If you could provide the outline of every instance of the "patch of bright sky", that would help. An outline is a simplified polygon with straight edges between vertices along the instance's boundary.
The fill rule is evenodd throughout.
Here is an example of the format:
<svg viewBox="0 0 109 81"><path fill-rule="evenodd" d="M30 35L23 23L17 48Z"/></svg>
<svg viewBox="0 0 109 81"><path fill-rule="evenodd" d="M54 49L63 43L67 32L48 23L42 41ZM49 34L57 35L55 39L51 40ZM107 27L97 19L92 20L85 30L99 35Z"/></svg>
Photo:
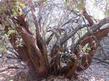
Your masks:
<svg viewBox="0 0 109 81"><path fill-rule="evenodd" d="M51 18L52 19L52 22L54 20L54 22L59 22L59 18L63 15L63 10L56 7L54 8L52 13L53 16L52 16L53 18ZM54 17L55 16L55 17Z"/></svg>
<svg viewBox="0 0 109 81"><path fill-rule="evenodd" d="M49 0L47 1L51 1L56 4L61 4L65 1L61 0Z"/></svg>
<svg viewBox="0 0 109 81"><path fill-rule="evenodd" d="M61 18L64 13L63 8L62 10L63 4L63 0L47 0L53 2L52 4L55 4L52 9L52 12L50 14L50 18L49 18L51 22L50 26L52 27L58 25L59 20L60 22L59 18L60 20L60 16Z"/></svg>
<svg viewBox="0 0 109 81"><path fill-rule="evenodd" d="M89 14L92 16L96 19L103 19L105 16L105 12L104 14L105 6L104 8L105 3L105 0L100 0L102 1L99 0L98 1L101 1L98 3L101 3L97 5L95 4L96 2L94 1L97 1L97 0L90 0L86 0L86 8ZM61 6L64 2L64 0L49 0L47 1L52 1L56 4L61 4ZM59 11L58 9L59 13L61 12ZM55 12L54 11L54 13L55 13Z"/></svg>
<svg viewBox="0 0 109 81"><path fill-rule="evenodd" d="M103 19L105 16L104 11L99 7L95 5L95 0L86 0L86 8L89 14L95 18L96 19Z"/></svg>
<svg viewBox="0 0 109 81"><path fill-rule="evenodd" d="M96 19L103 19L105 16L105 12L104 14L105 10L105 6L104 8L105 2L104 1L106 0L100 0L102 1L98 0L86 0L86 8L89 14L95 18ZM54 23L55 22L57 21L58 22L57 18L58 19L61 15L62 16L63 11L61 11L63 10L56 7L53 8L52 16L55 16ZM49 2L53 2L55 4L59 6L59 3L61 6L64 2L64 0L48 0ZM94 1L98 1L98 3L101 3L97 5L95 4L96 2ZM54 17L52 18L50 19L52 20Z"/></svg>

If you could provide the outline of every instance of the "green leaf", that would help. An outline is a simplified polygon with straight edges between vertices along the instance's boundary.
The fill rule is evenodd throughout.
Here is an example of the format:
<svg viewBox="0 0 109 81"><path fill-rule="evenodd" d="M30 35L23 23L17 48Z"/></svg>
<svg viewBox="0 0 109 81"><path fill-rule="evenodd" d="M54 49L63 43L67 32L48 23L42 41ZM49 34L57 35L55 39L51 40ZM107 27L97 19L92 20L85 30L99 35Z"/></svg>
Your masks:
<svg viewBox="0 0 109 81"><path fill-rule="evenodd" d="M105 13L105 16L108 17L109 17L109 11L108 9Z"/></svg>
<svg viewBox="0 0 109 81"><path fill-rule="evenodd" d="M66 4L68 0L65 0Z"/></svg>
<svg viewBox="0 0 109 81"><path fill-rule="evenodd" d="M89 51L91 51L90 45L88 44L87 44L83 47L83 51L87 53L89 53Z"/></svg>
<svg viewBox="0 0 109 81"><path fill-rule="evenodd" d="M14 80L10 80L8 81L12 81Z"/></svg>
<svg viewBox="0 0 109 81"><path fill-rule="evenodd" d="M84 0L80 0L80 1L77 5L77 9L79 10L83 10L85 8L85 4Z"/></svg>
<svg viewBox="0 0 109 81"><path fill-rule="evenodd" d="M8 33L9 36L12 34L16 33L16 30L9 30Z"/></svg>
<svg viewBox="0 0 109 81"><path fill-rule="evenodd" d="M7 51L6 47L4 46L2 46L4 47L0 46L0 53L3 53Z"/></svg>

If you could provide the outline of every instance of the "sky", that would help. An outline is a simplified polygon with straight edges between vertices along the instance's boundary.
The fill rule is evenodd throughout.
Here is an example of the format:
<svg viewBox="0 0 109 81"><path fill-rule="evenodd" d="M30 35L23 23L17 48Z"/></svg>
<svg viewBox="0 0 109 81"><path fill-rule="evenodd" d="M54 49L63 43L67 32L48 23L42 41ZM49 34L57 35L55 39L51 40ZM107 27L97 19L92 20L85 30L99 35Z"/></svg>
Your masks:
<svg viewBox="0 0 109 81"><path fill-rule="evenodd" d="M106 16L105 15L103 11L103 7L104 8L103 6L102 9L99 7L104 5L96 6L95 4L95 0L86 0L86 8L90 15L92 16L96 19L102 19ZM105 5L105 3L103 3L103 0L102 1L101 3Z"/></svg>

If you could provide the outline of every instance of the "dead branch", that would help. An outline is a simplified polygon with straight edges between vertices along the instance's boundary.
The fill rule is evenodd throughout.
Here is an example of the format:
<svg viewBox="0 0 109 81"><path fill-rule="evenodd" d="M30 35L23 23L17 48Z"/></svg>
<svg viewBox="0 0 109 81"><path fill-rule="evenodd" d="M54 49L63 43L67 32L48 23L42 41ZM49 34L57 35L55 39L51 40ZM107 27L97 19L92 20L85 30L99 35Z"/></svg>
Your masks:
<svg viewBox="0 0 109 81"><path fill-rule="evenodd" d="M22 68L17 66L9 66L7 67L6 67L2 69L0 69L0 73L6 71L10 69L24 69L26 68Z"/></svg>
<svg viewBox="0 0 109 81"><path fill-rule="evenodd" d="M93 21L87 12L86 9L85 10L84 8L82 13L84 17L85 17L89 24L89 26L91 26L95 23Z"/></svg>
<svg viewBox="0 0 109 81"><path fill-rule="evenodd" d="M91 27L93 29L90 31L94 32L96 32L98 30L104 25L108 23L109 23L109 18L106 18L102 20L97 24L96 24ZM91 33L89 32L87 32L84 36L80 38L74 46L73 48L74 48L78 47L76 46L79 45L80 41L81 41L86 37L91 35ZM108 25L107 27L109 27ZM73 49L73 51L74 51L74 50Z"/></svg>
<svg viewBox="0 0 109 81"><path fill-rule="evenodd" d="M52 38L54 34L52 33L48 38L46 41L47 46L48 45Z"/></svg>

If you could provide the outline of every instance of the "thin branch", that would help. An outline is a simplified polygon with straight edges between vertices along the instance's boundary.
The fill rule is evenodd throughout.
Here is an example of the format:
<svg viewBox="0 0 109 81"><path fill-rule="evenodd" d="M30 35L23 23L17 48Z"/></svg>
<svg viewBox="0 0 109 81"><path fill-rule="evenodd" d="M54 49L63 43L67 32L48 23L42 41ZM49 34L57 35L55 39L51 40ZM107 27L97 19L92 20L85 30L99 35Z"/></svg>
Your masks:
<svg viewBox="0 0 109 81"><path fill-rule="evenodd" d="M87 12L86 9L84 9L82 15L83 13L84 18L85 17L89 24L89 26L91 26L95 23L93 21Z"/></svg>
<svg viewBox="0 0 109 81"><path fill-rule="evenodd" d="M48 38L46 41L47 46L48 45L52 38L54 34L52 33Z"/></svg>
<svg viewBox="0 0 109 81"><path fill-rule="evenodd" d="M91 27L93 32L95 32L99 29L104 25L108 23L109 23L109 18L106 18L102 20L97 24L96 24ZM84 36L80 38L74 46L75 49L77 46L80 42L80 41L84 39L84 37L91 35L90 31L89 33L88 31ZM107 27L109 27L108 25Z"/></svg>
<svg viewBox="0 0 109 81"><path fill-rule="evenodd" d="M106 61L98 58L94 57L94 59L99 61L100 62L107 64L109 64L109 62Z"/></svg>
<svg viewBox="0 0 109 81"><path fill-rule="evenodd" d="M9 66L7 67L6 67L2 69L0 69L0 73L6 71L10 69L24 69L26 68L22 68L17 66Z"/></svg>
<svg viewBox="0 0 109 81"><path fill-rule="evenodd" d="M78 30L82 29L84 27L79 26L75 28L75 30L70 33L65 37L64 35L60 40L61 45L63 45L65 42L76 34Z"/></svg>

